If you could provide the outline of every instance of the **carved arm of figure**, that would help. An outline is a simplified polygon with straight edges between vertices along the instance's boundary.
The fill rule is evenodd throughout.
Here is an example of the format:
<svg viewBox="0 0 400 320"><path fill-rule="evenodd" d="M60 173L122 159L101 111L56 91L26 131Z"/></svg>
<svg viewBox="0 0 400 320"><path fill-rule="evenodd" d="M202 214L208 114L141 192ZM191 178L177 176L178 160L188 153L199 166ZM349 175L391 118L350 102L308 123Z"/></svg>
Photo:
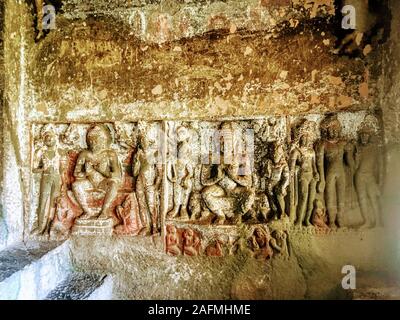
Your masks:
<svg viewBox="0 0 400 320"><path fill-rule="evenodd" d="M317 162L315 153L313 153L311 161L312 161L313 174L315 181L319 181L320 179L320 177L317 166Z"/></svg>
<svg viewBox="0 0 400 320"><path fill-rule="evenodd" d="M356 158L355 154L356 152L355 143L353 142L348 142L344 147L344 160L345 162L349 167L353 175L354 171L355 173L356 166L356 162L355 158Z"/></svg>
<svg viewBox="0 0 400 320"><path fill-rule="evenodd" d="M176 176L176 168L175 163L171 162L168 162L167 173L167 177L170 182L175 183L177 181Z"/></svg>
<svg viewBox="0 0 400 320"><path fill-rule="evenodd" d="M42 149L40 149L36 151L35 154L33 161L33 167L32 172L35 173L41 173L43 170L43 153Z"/></svg>
<svg viewBox="0 0 400 320"><path fill-rule="evenodd" d="M230 178L238 184L244 187L251 187L253 182L252 175L239 175L239 165L228 165L227 169L227 173Z"/></svg>
<svg viewBox="0 0 400 320"><path fill-rule="evenodd" d="M201 174L201 181L202 185L206 186L210 186L215 184L219 182L224 177L222 165L217 165L214 164L210 165L202 165ZM216 173L214 176L214 171L216 169Z"/></svg>
<svg viewBox="0 0 400 320"><path fill-rule="evenodd" d="M118 180L122 178L122 171L119 162L117 154L114 152L110 152L109 155L110 173L108 178L116 179Z"/></svg>
<svg viewBox="0 0 400 320"><path fill-rule="evenodd" d="M154 183L156 191L157 189L158 191L162 183L162 165L157 164L155 165L156 171L155 183Z"/></svg>
<svg viewBox="0 0 400 320"><path fill-rule="evenodd" d="M275 238L271 238L270 243L272 247L273 248L277 250L279 252L283 251L282 250L282 247L278 245L276 240Z"/></svg>
<svg viewBox="0 0 400 320"><path fill-rule="evenodd" d="M85 167L86 161L86 154L85 152L81 152L78 157L75 167L74 172L74 177L81 179L85 178L86 175L84 167Z"/></svg>
<svg viewBox="0 0 400 320"><path fill-rule="evenodd" d="M139 175L141 167L141 161L142 155L143 153L141 149L139 149L134 157L133 162L132 168L133 176L136 177Z"/></svg>
<svg viewBox="0 0 400 320"><path fill-rule="evenodd" d="M282 195L286 194L286 190L289 185L290 181L290 174L288 165L286 163L283 168L279 191L281 195Z"/></svg>
<svg viewBox="0 0 400 320"><path fill-rule="evenodd" d="M289 167L291 176L294 176L295 170L296 164L297 166L298 159L300 154L297 148L294 148L290 154L289 161Z"/></svg>
<svg viewBox="0 0 400 320"><path fill-rule="evenodd" d="M191 164L187 164L186 167L186 174L183 180L182 186L186 189L188 189L190 186L190 182L194 175L194 171L192 166Z"/></svg>
<svg viewBox="0 0 400 320"><path fill-rule="evenodd" d="M325 176L324 159L324 155L325 151L324 148L324 144L325 143L321 142L320 143L317 147L317 151L316 160L319 176L320 179L318 184L317 188L320 193L324 192L325 188Z"/></svg>
<svg viewBox="0 0 400 320"><path fill-rule="evenodd" d="M379 191L383 190L384 184L385 171L384 160L384 152L381 151L382 147L380 146L379 145L375 153L377 166L377 180L379 188Z"/></svg>

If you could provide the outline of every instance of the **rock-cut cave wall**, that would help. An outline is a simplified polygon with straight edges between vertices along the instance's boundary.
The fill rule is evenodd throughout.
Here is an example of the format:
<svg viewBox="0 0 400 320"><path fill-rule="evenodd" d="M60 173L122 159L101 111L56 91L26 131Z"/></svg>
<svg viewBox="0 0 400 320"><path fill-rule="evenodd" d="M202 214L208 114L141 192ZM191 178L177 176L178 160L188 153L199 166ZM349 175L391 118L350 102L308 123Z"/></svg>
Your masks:
<svg viewBox="0 0 400 320"><path fill-rule="evenodd" d="M398 134L397 91L398 33L389 33L390 11L395 12L397 4L384 1L385 11L360 6L360 1L353 1L364 17L359 20L365 37L354 37L346 48L346 36L340 29L340 6L349 1L270 0L224 1L124 1L90 0L39 1L6 0L3 23L4 99L1 119L3 126L1 159L0 246L19 241L45 241L70 239L74 265L77 269L115 274L115 298L242 298L247 299L284 298L342 298L350 296L341 286L343 265L353 265L361 276L360 286L387 285L398 262L396 205L393 201L393 181L388 174L395 153ZM38 9L43 4L55 7L55 29L40 31ZM391 29L396 29L399 20L393 14ZM372 17L376 24L363 23Z"/></svg>

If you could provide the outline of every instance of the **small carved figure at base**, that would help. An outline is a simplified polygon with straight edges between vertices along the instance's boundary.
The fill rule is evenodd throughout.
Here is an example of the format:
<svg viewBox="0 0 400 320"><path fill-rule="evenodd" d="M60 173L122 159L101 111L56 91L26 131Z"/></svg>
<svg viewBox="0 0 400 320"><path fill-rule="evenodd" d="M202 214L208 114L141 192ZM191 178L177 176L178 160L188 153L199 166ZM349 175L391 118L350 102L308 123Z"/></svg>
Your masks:
<svg viewBox="0 0 400 320"><path fill-rule="evenodd" d="M183 251L185 255L192 256L197 256L199 253L200 240L199 238L192 229L189 228L184 231L182 236L183 238Z"/></svg>
<svg viewBox="0 0 400 320"><path fill-rule="evenodd" d="M317 199L314 202L314 207L312 217L312 225L316 227L318 231L322 231L325 232L329 231L329 227L326 223L327 220L326 211L321 200Z"/></svg>
<svg viewBox="0 0 400 320"><path fill-rule="evenodd" d="M205 250L206 255L212 257L222 257L223 255L223 249L222 247L224 243L221 238L216 238Z"/></svg>
<svg viewBox="0 0 400 320"><path fill-rule="evenodd" d="M270 245L270 242L271 238L269 232L261 227L256 227L254 230L253 234L249 240L249 246L250 248L253 252L253 256L257 259L267 260L273 256L273 251Z"/></svg>
<svg viewBox="0 0 400 320"><path fill-rule="evenodd" d="M285 231L281 230L275 230L270 241L272 248L276 250L278 252L278 256L280 256L284 258L289 258L289 253L287 239L287 234Z"/></svg>
<svg viewBox="0 0 400 320"><path fill-rule="evenodd" d="M114 229L114 233L123 235L130 234L137 234L141 228L139 222L138 213L139 209L136 197L134 193L132 193L127 196L122 204L116 207L116 211L115 212L117 217L120 222L120 224L115 227Z"/></svg>
<svg viewBox="0 0 400 320"><path fill-rule="evenodd" d="M179 247L179 238L177 233L177 229L172 225L167 225L166 228L167 233L166 238L166 250L167 254L169 254L173 256L176 256L181 254L181 250Z"/></svg>

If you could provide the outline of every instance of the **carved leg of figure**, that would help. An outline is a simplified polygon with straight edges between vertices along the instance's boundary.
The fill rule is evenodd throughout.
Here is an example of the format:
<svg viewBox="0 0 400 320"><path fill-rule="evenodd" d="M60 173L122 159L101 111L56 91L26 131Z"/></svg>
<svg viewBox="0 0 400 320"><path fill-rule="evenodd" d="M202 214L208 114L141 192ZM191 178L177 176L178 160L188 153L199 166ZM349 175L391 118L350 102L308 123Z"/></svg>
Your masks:
<svg viewBox="0 0 400 320"><path fill-rule="evenodd" d="M279 206L279 217L277 218L282 218L287 215L286 214L285 209L286 211L285 205L286 207L285 200L285 195L283 194L279 194L277 195L277 199Z"/></svg>
<svg viewBox="0 0 400 320"><path fill-rule="evenodd" d="M137 198L139 205L139 216L141 221L141 225L143 226L142 230L138 233L142 234L145 233L150 233L151 225L151 219L147 204L146 194L144 185L141 176L137 181L136 188L136 192Z"/></svg>
<svg viewBox="0 0 400 320"><path fill-rule="evenodd" d="M307 208L308 201L309 187L309 179L305 176L304 176L299 179L299 185L300 183L299 190L299 200L298 213L298 217L295 225L302 226L305 216Z"/></svg>
<svg viewBox="0 0 400 320"><path fill-rule="evenodd" d="M181 206L181 203L182 189L180 185L176 183L174 183L173 186L173 208L167 214L168 218L176 218L179 214L179 210Z"/></svg>
<svg viewBox="0 0 400 320"><path fill-rule="evenodd" d="M380 192L377 185L376 186L375 184L370 186L370 192L371 206L373 207L373 211L375 216L376 225L383 227L383 221L381 213L380 198Z"/></svg>
<svg viewBox="0 0 400 320"><path fill-rule="evenodd" d="M98 218L100 219L104 219L104 220L109 218L112 217L112 208L113 202L115 199L117 195L118 191L118 183L115 181L111 180L107 182L106 193L102 210Z"/></svg>
<svg viewBox="0 0 400 320"><path fill-rule="evenodd" d="M191 184L189 188L183 188L182 197L181 213L181 217L186 220L190 219L189 218L188 209L189 200L192 189L192 188Z"/></svg>
<svg viewBox="0 0 400 320"><path fill-rule="evenodd" d="M77 201L81 207L84 213L80 218L81 219L87 219L91 217L90 213L91 209L88 203L88 191L86 190L94 189L92 185L89 181L85 179L86 180L78 180L73 183L72 186L73 193Z"/></svg>
<svg viewBox="0 0 400 320"><path fill-rule="evenodd" d="M292 224L293 223L294 223L296 219L296 211L295 194L295 181L294 177L291 177L290 180L290 207L289 218Z"/></svg>
<svg viewBox="0 0 400 320"><path fill-rule="evenodd" d="M337 206L336 187L336 182L334 177L328 177L327 181L326 182L326 187L325 191L326 203L329 219L329 227L332 229L336 229Z"/></svg>
<svg viewBox="0 0 400 320"><path fill-rule="evenodd" d="M277 218L277 215L278 209L276 204L277 200L275 195L274 188L276 186L269 186L268 190L267 188L267 193L268 201L270 205L270 209L272 210L273 214L273 218Z"/></svg>
<svg viewBox="0 0 400 320"><path fill-rule="evenodd" d="M356 189L358 197L359 204L362 216L364 220L364 222L362 228L368 228L371 226L371 222L369 213L370 207L369 209L369 204L365 181L364 180L360 175L356 175L355 180Z"/></svg>
<svg viewBox="0 0 400 320"><path fill-rule="evenodd" d="M157 201L157 196L154 189L154 186L147 186L146 189L146 200L150 220L151 234L154 234L158 232L158 222Z"/></svg>
<svg viewBox="0 0 400 320"><path fill-rule="evenodd" d="M345 175L343 174L336 179L336 184L337 204L338 209L337 214L337 223L339 227L344 227L343 215L345 210L346 190L346 188Z"/></svg>
<svg viewBox="0 0 400 320"><path fill-rule="evenodd" d="M314 203L316 196L316 186L317 182L313 179L312 179L309 186L308 195L308 201L306 213L305 222L306 226L311 226L311 218L313 210Z"/></svg>
<svg viewBox="0 0 400 320"><path fill-rule="evenodd" d="M202 195L204 202L211 212L215 214L217 217L216 223L218 224L222 224L224 223L226 218L224 213L223 210L226 205L224 201L223 202L223 197L227 197L226 196L225 192L221 187L214 185L213 186L207 187L203 189Z"/></svg>

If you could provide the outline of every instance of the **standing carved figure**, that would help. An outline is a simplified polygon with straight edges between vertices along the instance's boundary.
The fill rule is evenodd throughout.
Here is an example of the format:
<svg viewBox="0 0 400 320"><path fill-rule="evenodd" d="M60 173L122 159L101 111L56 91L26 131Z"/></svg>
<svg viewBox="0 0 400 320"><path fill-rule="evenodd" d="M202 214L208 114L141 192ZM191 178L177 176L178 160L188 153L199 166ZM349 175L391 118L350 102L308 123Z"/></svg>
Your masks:
<svg viewBox="0 0 400 320"><path fill-rule="evenodd" d="M298 206L290 209L297 213L297 217L296 224L301 226L304 222L307 227L311 225L310 220L313 208L314 201L316 194L316 186L319 176L316 164L316 156L310 136L310 134L306 132L302 132L299 141L299 146L293 149L290 156L290 171L293 176L296 172L297 179L295 188L298 194ZM294 220L292 216L291 218L292 222ZM294 203L290 204L294 206Z"/></svg>
<svg viewBox="0 0 400 320"><path fill-rule="evenodd" d="M86 136L88 148L80 153L77 160L74 172L74 176L76 180L72 185L72 189L77 200L85 213L79 219L91 219L95 218L104 219L109 219L112 215L112 206L117 194L118 189L121 183L122 174L118 158L116 152L111 149L111 135L109 129L104 125L96 125L89 129Z"/></svg>
<svg viewBox="0 0 400 320"><path fill-rule="evenodd" d="M162 180L162 170L157 162L158 154L158 150L155 146L156 142L148 137L144 134L139 135L139 143L138 150L133 159L133 174L136 178L136 194L139 205L139 212L142 226L144 226L140 233L149 235L157 233L160 231L159 200L160 189Z"/></svg>
<svg viewBox="0 0 400 320"><path fill-rule="evenodd" d="M285 153L282 144L278 142L274 142L271 147L269 151L270 156L266 164L264 171L264 176L267 180L266 191L270 207L273 213L274 219L282 218L287 215L285 209L285 197L287 193L287 188L289 184L289 169L288 164L285 158Z"/></svg>
<svg viewBox="0 0 400 320"><path fill-rule="evenodd" d="M191 161L192 156L191 147L189 143L190 136L186 127L180 126L176 131L178 142L177 158L175 162L170 162L167 172L167 177L173 184L173 209L168 213L168 217L173 218L179 216L185 219L189 219L188 210L188 205L189 199L193 186L193 181L192 181L194 173L193 167Z"/></svg>
<svg viewBox="0 0 400 320"><path fill-rule="evenodd" d="M380 149L378 145L371 140L375 132L368 123L363 123L358 133L359 137L359 143L356 150L356 162L355 183L361 211L364 221L363 228L371 228L382 223L380 216L380 186L383 180L382 176L383 170L382 158L380 156Z"/></svg>
<svg viewBox="0 0 400 320"><path fill-rule="evenodd" d="M317 148L317 165L320 177L318 185L318 192L325 194L325 200L327 208L329 220L329 227L332 229L343 226L343 217L345 202L346 175L345 166L347 163L352 169L353 165L353 158L349 149L349 144L341 139L341 125L336 116L328 116L321 124L321 133L322 139Z"/></svg>
<svg viewBox="0 0 400 320"><path fill-rule="evenodd" d="M45 125L41 131L41 139L44 145L35 152L33 167L33 172L37 173L41 173L40 185L39 204L37 212L37 224L33 231L35 233L39 235L49 234L51 225L55 215L56 205L56 201L60 194L62 182L60 168L60 155L57 146L57 138L55 130L52 125Z"/></svg>

